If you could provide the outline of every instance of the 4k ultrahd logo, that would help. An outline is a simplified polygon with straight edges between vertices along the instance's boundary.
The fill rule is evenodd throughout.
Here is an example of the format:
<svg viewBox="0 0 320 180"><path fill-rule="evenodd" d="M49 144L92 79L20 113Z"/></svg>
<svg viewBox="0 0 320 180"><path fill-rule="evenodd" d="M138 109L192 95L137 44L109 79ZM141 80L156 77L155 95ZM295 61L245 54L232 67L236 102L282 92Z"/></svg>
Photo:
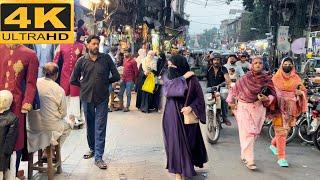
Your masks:
<svg viewBox="0 0 320 180"><path fill-rule="evenodd" d="M62 43L67 44L74 42L74 0L4 0L0 0L0 44L54 44Z"/></svg>

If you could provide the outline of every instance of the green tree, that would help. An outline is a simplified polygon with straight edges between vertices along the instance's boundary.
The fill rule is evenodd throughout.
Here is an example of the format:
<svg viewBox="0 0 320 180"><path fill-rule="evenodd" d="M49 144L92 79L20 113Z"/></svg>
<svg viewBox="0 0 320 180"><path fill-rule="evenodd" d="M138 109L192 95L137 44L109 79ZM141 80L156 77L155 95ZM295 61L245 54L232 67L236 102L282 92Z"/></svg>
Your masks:
<svg viewBox="0 0 320 180"><path fill-rule="evenodd" d="M272 0L243 0L243 5L248 13L244 13L242 19L241 36L242 34L241 40L243 41L247 41L252 40L261 39L265 38L265 33L269 32L269 17L269 8L271 1Z"/></svg>

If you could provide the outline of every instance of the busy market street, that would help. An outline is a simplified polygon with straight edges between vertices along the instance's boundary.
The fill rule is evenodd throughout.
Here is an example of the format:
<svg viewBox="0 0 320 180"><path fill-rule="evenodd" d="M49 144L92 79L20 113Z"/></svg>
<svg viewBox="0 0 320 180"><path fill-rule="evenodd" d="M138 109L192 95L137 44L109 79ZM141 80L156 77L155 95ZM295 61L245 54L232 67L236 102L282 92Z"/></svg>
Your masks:
<svg viewBox="0 0 320 180"><path fill-rule="evenodd" d="M109 165L108 171L100 171L97 167L92 164L92 160L85 160L81 158L86 149L86 137L84 129L72 131L62 150L63 174L56 175L55 179L60 180L70 179L71 180L93 180L97 179L116 180L157 180L174 179L174 177L163 170L166 163L165 156L165 152L162 141L161 114L157 113L146 115L135 109L133 112L127 115L121 112L110 113L110 121L108 121L108 135L106 139L106 149L105 158ZM265 129L259 139L256 149L257 163L261 169L257 172L251 173L241 164L238 156L239 148L238 134L236 125L230 127L223 128L222 137L217 145L213 145L206 143L209 159L210 158L204 169L196 170L200 173L194 180L212 179L227 180L233 179L244 180L251 180L260 179L265 180L272 179L287 180L285 179L304 180L317 180L320 175L318 167L319 152L314 147L304 144L297 140L289 145L288 150L289 157L292 165L290 169L279 169L275 163L273 158L267 147L270 140ZM47 179L47 175L39 173L34 176L34 180L43 180ZM27 162L21 168L27 171Z"/></svg>
<svg viewBox="0 0 320 180"><path fill-rule="evenodd" d="M19 0L0 0L0 180L186 180L257 180L320 180L320 0L50 0Z"/></svg>

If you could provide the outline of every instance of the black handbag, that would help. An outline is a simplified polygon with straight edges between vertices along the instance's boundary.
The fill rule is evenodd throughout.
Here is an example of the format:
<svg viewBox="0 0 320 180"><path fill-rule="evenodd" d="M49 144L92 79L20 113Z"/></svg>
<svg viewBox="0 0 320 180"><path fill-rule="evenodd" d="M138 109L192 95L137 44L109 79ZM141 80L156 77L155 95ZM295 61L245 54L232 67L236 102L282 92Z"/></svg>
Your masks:
<svg viewBox="0 0 320 180"><path fill-rule="evenodd" d="M260 94L267 96L271 95L271 91L269 87L265 86L264 86L261 91Z"/></svg>

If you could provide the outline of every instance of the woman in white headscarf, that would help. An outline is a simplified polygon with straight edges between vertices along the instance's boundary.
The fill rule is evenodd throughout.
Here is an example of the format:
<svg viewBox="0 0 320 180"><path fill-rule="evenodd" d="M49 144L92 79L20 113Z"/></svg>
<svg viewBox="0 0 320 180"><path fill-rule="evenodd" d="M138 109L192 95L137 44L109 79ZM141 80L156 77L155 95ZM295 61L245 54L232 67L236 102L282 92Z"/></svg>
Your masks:
<svg viewBox="0 0 320 180"><path fill-rule="evenodd" d="M145 113L149 113L151 111L155 110L154 104L153 101L153 94L151 93L146 92L142 91L142 87L146 78L149 73L155 73L157 70L157 62L155 58L155 52L151 51L149 51L146 57L146 58L143 59L140 67L140 71L137 83L137 96L136 107Z"/></svg>
<svg viewBox="0 0 320 180"><path fill-rule="evenodd" d="M139 55L136 59L138 69L139 69L143 59L145 58L147 53L146 50L147 49L141 48L143 49L139 49L138 54Z"/></svg>
<svg viewBox="0 0 320 180"><path fill-rule="evenodd" d="M146 57L142 61L142 68L144 72L145 76L146 75L150 72L158 70L157 69L157 62L155 58L155 52L153 51L149 51Z"/></svg>

